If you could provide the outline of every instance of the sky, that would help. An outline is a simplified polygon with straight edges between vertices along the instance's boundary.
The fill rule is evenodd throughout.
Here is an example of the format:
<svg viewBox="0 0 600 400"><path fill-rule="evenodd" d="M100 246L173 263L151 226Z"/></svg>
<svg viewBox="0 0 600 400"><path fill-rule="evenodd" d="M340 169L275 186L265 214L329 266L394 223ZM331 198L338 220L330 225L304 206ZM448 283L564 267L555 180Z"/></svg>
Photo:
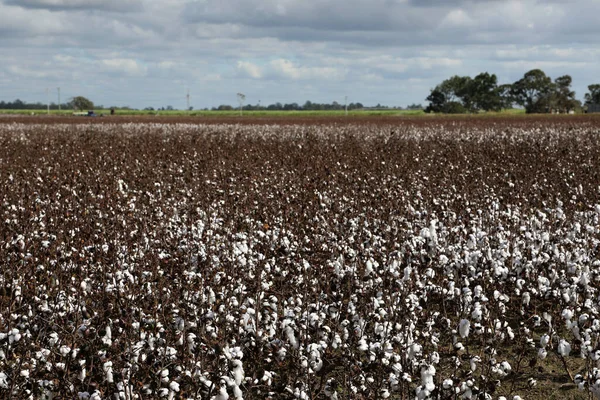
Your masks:
<svg viewBox="0 0 600 400"><path fill-rule="evenodd" d="M11 101L18 98L27 102L58 102L59 89L62 102L74 96L84 96L103 106L162 107L186 108L188 89L191 106L197 109L225 104L237 105L237 93L245 93L247 104L323 102L360 102L365 105L404 106L415 103L424 103L430 90L443 80L455 74L474 76L481 72L495 73L500 83L513 83L531 69L540 68L553 78L566 74L572 75L577 98L582 99L589 84L600 83L600 0L521 0L160 0L0 0L0 100Z"/></svg>

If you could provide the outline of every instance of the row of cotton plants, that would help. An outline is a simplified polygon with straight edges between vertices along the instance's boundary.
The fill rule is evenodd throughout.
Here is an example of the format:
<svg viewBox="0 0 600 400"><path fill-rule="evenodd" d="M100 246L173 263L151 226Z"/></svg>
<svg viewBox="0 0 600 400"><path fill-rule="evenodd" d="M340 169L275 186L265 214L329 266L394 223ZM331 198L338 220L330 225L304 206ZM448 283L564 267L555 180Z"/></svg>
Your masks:
<svg viewBox="0 0 600 400"><path fill-rule="evenodd" d="M589 120L559 119L546 122L439 119L424 124L366 125L198 125L192 124L0 125L0 397L30 399L371 399L375 398L498 399L539 398L554 392L600 396L600 256L600 128Z"/></svg>

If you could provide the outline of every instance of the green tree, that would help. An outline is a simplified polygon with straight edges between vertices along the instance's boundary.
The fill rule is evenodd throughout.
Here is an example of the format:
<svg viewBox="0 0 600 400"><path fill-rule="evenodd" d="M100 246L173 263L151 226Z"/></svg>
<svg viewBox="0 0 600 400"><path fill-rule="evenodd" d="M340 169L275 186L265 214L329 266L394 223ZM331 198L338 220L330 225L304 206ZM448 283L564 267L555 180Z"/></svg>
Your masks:
<svg viewBox="0 0 600 400"><path fill-rule="evenodd" d="M550 111L551 102L551 98L554 87L552 80L540 69L534 69L525 73L523 78L513 83L511 92L514 102L524 107L527 113L544 113Z"/></svg>
<svg viewBox="0 0 600 400"><path fill-rule="evenodd" d="M436 88L432 89L430 94L426 99L430 104L425 108L425 112L428 113L434 112L435 113L444 112L444 108L447 102L446 95L440 90L439 85Z"/></svg>
<svg viewBox="0 0 600 400"><path fill-rule="evenodd" d="M551 107L556 111L563 113L567 113L577 108L581 104L575 98L575 92L571 90L572 77L568 75L564 75L555 79L554 84L554 91L551 102Z"/></svg>
<svg viewBox="0 0 600 400"><path fill-rule="evenodd" d="M425 112L458 113L464 113L470 110L471 104L470 90L469 89L472 79L467 76L462 77L456 75L445 80L434 88L426 99L430 104L425 108Z"/></svg>
<svg viewBox="0 0 600 400"><path fill-rule="evenodd" d="M69 103L69 105L75 109L82 111L85 110L92 110L94 107L94 103L88 99L82 96L79 96L72 98Z"/></svg>
<svg viewBox="0 0 600 400"><path fill-rule="evenodd" d="M503 84L498 86L498 92L502 102L502 109L508 109L512 108L515 102L514 100L512 84Z"/></svg>
<svg viewBox="0 0 600 400"><path fill-rule="evenodd" d="M479 74L469 82L466 91L466 96L468 96L468 104L470 110L475 112L480 110L489 111L499 111L504 107L504 103L501 91L497 84L497 76L494 74L490 74L487 72ZM467 103L463 102L466 108Z"/></svg>
<svg viewBox="0 0 600 400"><path fill-rule="evenodd" d="M595 104L600 104L600 84L592 84L588 86L589 93L585 93L584 100L586 105Z"/></svg>

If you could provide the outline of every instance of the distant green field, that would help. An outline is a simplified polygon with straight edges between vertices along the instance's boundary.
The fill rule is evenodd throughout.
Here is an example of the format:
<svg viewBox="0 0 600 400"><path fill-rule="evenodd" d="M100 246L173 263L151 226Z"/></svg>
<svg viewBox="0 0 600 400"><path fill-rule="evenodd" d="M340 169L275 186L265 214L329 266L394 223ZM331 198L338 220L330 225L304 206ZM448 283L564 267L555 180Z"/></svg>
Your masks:
<svg viewBox="0 0 600 400"><path fill-rule="evenodd" d="M186 111L180 110L156 111L120 109L115 109L115 115L149 115L172 116L195 116L218 117L231 117L240 116L239 110L225 111L206 111L200 110ZM257 117L302 116L312 117L319 116L345 116L344 110L324 111L273 111L265 110L263 111L244 111L243 116ZM353 110L348 112L348 116L395 116L408 115L412 116L426 114L421 110ZM41 115L46 115L49 113L45 110L0 110L0 114ZM49 115L71 115L74 113L70 110L51 110ZM110 115L110 110L106 109L95 109L96 114Z"/></svg>
<svg viewBox="0 0 600 400"><path fill-rule="evenodd" d="M121 109L115 109L115 115L120 116L150 115L159 116L171 116L175 117L182 116L216 117L235 117L240 116L239 110L225 111L211 111L195 110L191 111L175 110L156 111ZM272 111L265 110L261 111L243 111L243 117L340 117L345 116L344 110L324 111ZM348 112L348 117L375 116L433 116L433 114L427 114L420 110L353 110ZM501 116L509 116L526 115L524 109L510 109L499 112L488 112L476 114L478 116L486 116L490 117ZM25 115L47 115L47 110L8 110L0 109L0 115L4 114ZM49 115L61 115L68 116L74 113L70 110L51 110ZM473 114L434 114L438 117L448 116L457 117L464 116L466 117L473 116ZM96 115L110 115L110 109L95 109Z"/></svg>

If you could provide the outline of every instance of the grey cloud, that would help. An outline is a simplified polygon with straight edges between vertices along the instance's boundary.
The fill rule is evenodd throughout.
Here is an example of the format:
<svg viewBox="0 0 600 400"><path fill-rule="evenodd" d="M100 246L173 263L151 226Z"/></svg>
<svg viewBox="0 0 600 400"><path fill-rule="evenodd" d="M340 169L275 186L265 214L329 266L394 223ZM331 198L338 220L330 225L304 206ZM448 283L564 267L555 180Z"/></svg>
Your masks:
<svg viewBox="0 0 600 400"><path fill-rule="evenodd" d="M403 5L386 0L360 1L351 3L341 0L332 0L317 2L279 2L275 1L253 2L241 0L225 0L218 2L208 1L189 3L185 9L184 14L187 22L236 23L259 28L303 28L324 31L408 31L419 29L428 24L434 19L435 15L424 15L407 8Z"/></svg>
<svg viewBox="0 0 600 400"><path fill-rule="evenodd" d="M106 104L128 104L135 107L172 105L179 108L185 106L185 90L190 87L194 106L202 107L235 102L235 93L241 90L250 97L262 99L263 104L275 102L330 101L345 95L363 103L402 104L424 101L429 89L452 74L474 75L482 71L495 72L503 83L520 79L526 70L539 66L553 77L568 73L573 74L575 90L581 98L584 86L597 80L596 64L600 63L600 52L595 51L600 30L595 17L600 14L600 2L596 0L563 2L534 0L511 1L439 0L303 0L171 0L167 2L155 0L0 0L0 48L5 56L0 71L0 92L6 101L19 97L28 101L45 100L44 92L24 92L29 88L61 87L65 95L87 94L95 101Z"/></svg>
<svg viewBox="0 0 600 400"><path fill-rule="evenodd" d="M18 6L23 8L38 9L42 9L54 11L59 11L78 10L82 11L91 10L130 12L142 10L143 4L142 0L6 0L5 3L9 5Z"/></svg>

